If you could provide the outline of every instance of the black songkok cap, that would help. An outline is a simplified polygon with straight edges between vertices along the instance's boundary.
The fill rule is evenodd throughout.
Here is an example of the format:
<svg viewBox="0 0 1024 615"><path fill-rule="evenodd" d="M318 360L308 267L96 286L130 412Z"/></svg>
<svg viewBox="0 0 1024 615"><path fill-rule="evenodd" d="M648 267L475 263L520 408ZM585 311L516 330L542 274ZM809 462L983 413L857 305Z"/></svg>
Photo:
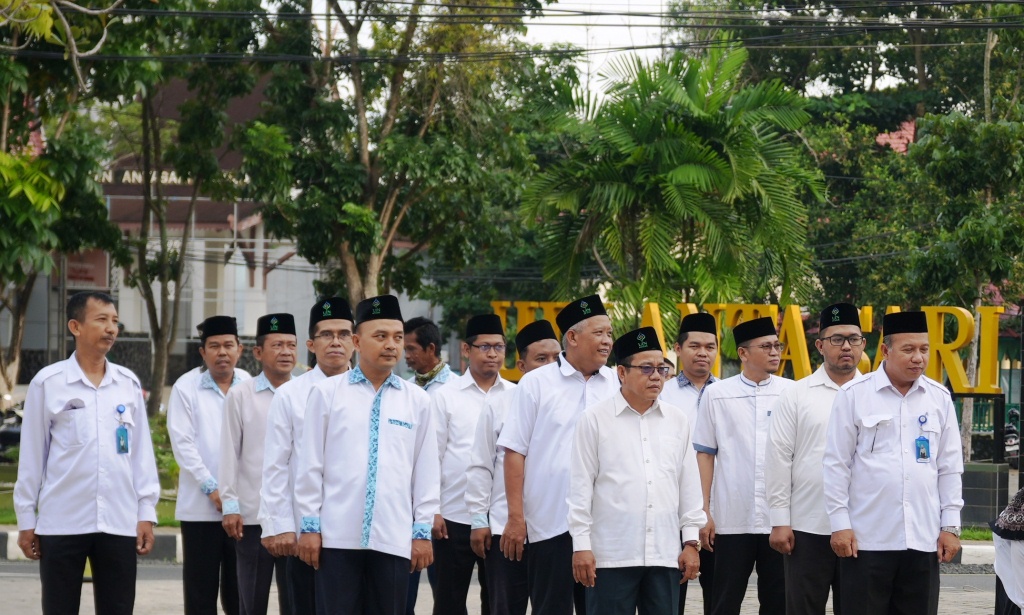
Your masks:
<svg viewBox="0 0 1024 615"><path fill-rule="evenodd" d="M464 340L480 335L488 335L492 334L504 336L504 330L499 316L494 314L473 315L469 320L466 327Z"/></svg>
<svg viewBox="0 0 1024 615"><path fill-rule="evenodd" d="M829 306L823 309L820 314L819 321L819 332L824 331L827 327L842 325L852 325L860 328L860 322L859 313L856 307L848 303L838 303Z"/></svg>
<svg viewBox="0 0 1024 615"><path fill-rule="evenodd" d="M383 319L400 321L404 323L397 297L390 295L382 295L365 299L358 304L356 310L356 322L361 324L366 321Z"/></svg>
<svg viewBox="0 0 1024 615"><path fill-rule="evenodd" d="M736 346L740 346L748 341L761 337L777 335L774 318L769 317L763 317L743 322L734 327L733 334Z"/></svg>
<svg viewBox="0 0 1024 615"><path fill-rule="evenodd" d="M590 317L607 314L604 306L599 296L595 294L575 300L566 305L556 316L556 322L564 337L568 330L578 323Z"/></svg>
<svg viewBox="0 0 1024 615"><path fill-rule="evenodd" d="M713 315L706 313L696 313L685 316L681 321L677 338L686 333L693 332L706 332L718 336L718 325Z"/></svg>
<svg viewBox="0 0 1024 615"><path fill-rule="evenodd" d="M209 337L219 335L238 335L236 319L234 317L218 315L209 317L197 326L201 341L204 342Z"/></svg>
<svg viewBox="0 0 1024 615"><path fill-rule="evenodd" d="M266 314L257 320L257 337L275 333L296 335L296 329L294 319L292 315L287 313Z"/></svg>
<svg viewBox="0 0 1024 615"><path fill-rule="evenodd" d="M525 351L528 346L535 342L547 339L559 341L550 322L546 320L539 320L526 325L520 329L515 337L515 345L521 359L525 355Z"/></svg>
<svg viewBox="0 0 1024 615"><path fill-rule="evenodd" d="M345 299L338 297L329 297L321 300L312 307L310 311L309 325L311 330L318 323L325 320L339 319L353 321L354 319L350 305Z"/></svg>
<svg viewBox="0 0 1024 615"><path fill-rule="evenodd" d="M927 320L924 312L918 311L912 311L908 312L901 312L886 314L883 318L883 327L882 334L885 336L902 333L928 333Z"/></svg>
<svg viewBox="0 0 1024 615"><path fill-rule="evenodd" d="M613 345L612 352L616 363L621 364L629 357L640 352L651 351L657 351L661 352L663 350L656 331L653 327L643 327L629 332L616 339Z"/></svg>

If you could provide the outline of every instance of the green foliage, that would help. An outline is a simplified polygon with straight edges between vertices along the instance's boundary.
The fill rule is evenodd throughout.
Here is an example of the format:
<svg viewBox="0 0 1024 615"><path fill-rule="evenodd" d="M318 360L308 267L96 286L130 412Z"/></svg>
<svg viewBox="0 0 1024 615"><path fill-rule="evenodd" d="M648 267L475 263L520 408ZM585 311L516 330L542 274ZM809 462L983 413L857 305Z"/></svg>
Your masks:
<svg viewBox="0 0 1024 615"><path fill-rule="evenodd" d="M176 484L179 471L179 467L174 457L168 431L166 413L158 413L149 418L150 430L158 471L162 484Z"/></svg>

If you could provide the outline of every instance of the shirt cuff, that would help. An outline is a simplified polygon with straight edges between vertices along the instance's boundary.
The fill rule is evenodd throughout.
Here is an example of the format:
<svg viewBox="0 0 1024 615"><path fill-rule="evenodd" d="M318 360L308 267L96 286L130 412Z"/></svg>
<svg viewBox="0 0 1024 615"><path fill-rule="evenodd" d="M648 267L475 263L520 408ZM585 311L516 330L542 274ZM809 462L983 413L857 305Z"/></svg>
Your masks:
<svg viewBox="0 0 1024 615"><path fill-rule="evenodd" d="M236 514L240 514L240 506L238 500L222 500L222 509L223 515Z"/></svg>
<svg viewBox="0 0 1024 615"><path fill-rule="evenodd" d="M423 523L414 523L412 527L412 540L430 540L432 527L431 524Z"/></svg>
<svg viewBox="0 0 1024 615"><path fill-rule="evenodd" d="M138 521L147 521L151 522L155 525L157 522L157 517L155 505L145 504L140 504L137 511Z"/></svg>
<svg viewBox="0 0 1024 615"><path fill-rule="evenodd" d="M697 453L704 453L712 455L717 455L717 448L710 447L697 443L693 443L693 447Z"/></svg>
<svg viewBox="0 0 1024 615"><path fill-rule="evenodd" d="M296 533L295 526L293 517L286 519L272 519L268 521L272 528L273 535L280 535L286 533Z"/></svg>
<svg viewBox="0 0 1024 615"><path fill-rule="evenodd" d="M573 543L573 552L584 551L592 551L591 540L590 536L588 533L587 535L575 536L572 537Z"/></svg>
<svg viewBox="0 0 1024 615"><path fill-rule="evenodd" d="M487 514L477 514L472 516L471 525L471 530L489 528L489 522Z"/></svg>
<svg viewBox="0 0 1024 615"><path fill-rule="evenodd" d="M961 527L961 515L959 510L945 510L941 512L940 518L941 520L940 527L954 526L955 527Z"/></svg>
<svg viewBox="0 0 1024 615"><path fill-rule="evenodd" d="M321 533L320 517L302 517L301 522L301 533Z"/></svg>
<svg viewBox="0 0 1024 615"><path fill-rule="evenodd" d="M22 512L22 511L17 512L16 517L19 531L35 529L37 522L37 516L34 510Z"/></svg>
<svg viewBox="0 0 1024 615"><path fill-rule="evenodd" d="M699 532L701 528L694 526L686 526L682 528L682 542L684 543L695 540L699 540Z"/></svg>
<svg viewBox="0 0 1024 615"><path fill-rule="evenodd" d="M216 478L210 477L200 485L201 490L203 494L208 496L218 489Z"/></svg>
<svg viewBox="0 0 1024 615"><path fill-rule="evenodd" d="M836 532L851 529L853 528L851 523L848 509L842 509L829 515L830 523L832 532Z"/></svg>
<svg viewBox="0 0 1024 615"><path fill-rule="evenodd" d="M789 508L778 508L776 509L770 509L769 513L770 519L770 523L772 527L791 526L791 512Z"/></svg>

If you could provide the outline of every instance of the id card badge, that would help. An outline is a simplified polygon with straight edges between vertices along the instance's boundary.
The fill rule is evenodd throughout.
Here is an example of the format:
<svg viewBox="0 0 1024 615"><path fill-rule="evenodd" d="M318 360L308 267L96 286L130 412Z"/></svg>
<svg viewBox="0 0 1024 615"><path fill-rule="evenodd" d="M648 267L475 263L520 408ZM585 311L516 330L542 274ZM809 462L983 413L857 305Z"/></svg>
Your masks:
<svg viewBox="0 0 1024 615"><path fill-rule="evenodd" d="M928 463L930 459L930 442L927 436L920 436L915 441L916 461L919 463Z"/></svg>
<svg viewBox="0 0 1024 615"><path fill-rule="evenodd" d="M122 424L116 428L116 438L117 454L129 454L129 434L126 426Z"/></svg>

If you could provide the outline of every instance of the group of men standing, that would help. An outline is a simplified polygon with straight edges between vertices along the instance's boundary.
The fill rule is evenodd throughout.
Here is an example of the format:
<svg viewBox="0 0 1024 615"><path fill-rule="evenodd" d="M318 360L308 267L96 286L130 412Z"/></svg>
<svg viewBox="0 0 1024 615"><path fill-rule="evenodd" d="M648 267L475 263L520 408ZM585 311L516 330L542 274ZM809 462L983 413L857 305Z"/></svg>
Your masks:
<svg viewBox="0 0 1024 615"><path fill-rule="evenodd" d="M711 374L719 349L719 325L708 313L685 316L675 342L680 371L673 378L656 331L646 326L615 337L604 305L596 294L571 302L555 317L561 339L547 320L527 324L514 337L521 377L518 386L500 377L508 346L501 319L491 313L470 318L460 344L469 369L457 376L440 358L441 332L427 319L404 320L396 297L385 295L361 301L353 312L345 300L333 296L312 306L306 347L316 358L315 368L293 378L299 342L291 314L260 317L254 354L262 369L254 379L235 367L242 351L234 318L214 315L199 326L203 366L182 376L174 386L168 409L168 428L180 473L176 515L182 525L185 613L236 613L265 615L275 567L282 613L405 615L413 610L421 570L429 568L436 615L465 614L474 570L480 580L482 612L491 615L542 615L673 615L684 612L687 581L700 577L706 614L738 614L750 575L756 568L761 613L824 613L830 590L837 614L936 613L939 565L958 551L962 456L950 393L923 375L928 355L927 322L919 311L885 315L882 368L866 376L856 372L865 342L856 307L837 303L820 313L817 347L825 362L813 375L797 383L777 376L782 350L773 318L750 319L732 329L742 373L719 381ZM40 559L44 614L77 613L85 557L92 559L98 613L132 613L136 555L150 551L159 488L140 386L133 373L104 359L119 331L111 298L95 293L72 297L68 311L76 354L36 375L26 401L16 502L20 546L29 558ZM394 373L403 350L415 374L405 382Z"/></svg>

